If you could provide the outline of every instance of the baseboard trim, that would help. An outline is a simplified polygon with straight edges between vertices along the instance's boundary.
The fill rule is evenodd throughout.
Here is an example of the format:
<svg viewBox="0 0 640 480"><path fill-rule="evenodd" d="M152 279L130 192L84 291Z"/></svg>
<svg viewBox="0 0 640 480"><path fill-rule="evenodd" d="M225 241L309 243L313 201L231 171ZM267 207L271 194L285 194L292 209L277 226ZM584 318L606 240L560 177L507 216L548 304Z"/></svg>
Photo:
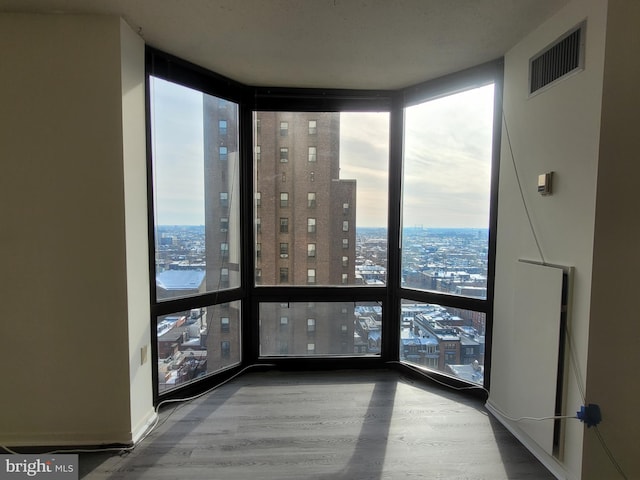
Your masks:
<svg viewBox="0 0 640 480"><path fill-rule="evenodd" d="M484 404L490 413L518 440L559 480L570 480L575 479L570 474L558 460L550 455L523 431L514 424L515 422L510 421L500 414L499 408L495 407L489 401Z"/></svg>
<svg viewBox="0 0 640 480"><path fill-rule="evenodd" d="M132 439L134 446L142 439L149 429L153 427L157 420L158 416L156 411L152 409L146 417L132 432Z"/></svg>

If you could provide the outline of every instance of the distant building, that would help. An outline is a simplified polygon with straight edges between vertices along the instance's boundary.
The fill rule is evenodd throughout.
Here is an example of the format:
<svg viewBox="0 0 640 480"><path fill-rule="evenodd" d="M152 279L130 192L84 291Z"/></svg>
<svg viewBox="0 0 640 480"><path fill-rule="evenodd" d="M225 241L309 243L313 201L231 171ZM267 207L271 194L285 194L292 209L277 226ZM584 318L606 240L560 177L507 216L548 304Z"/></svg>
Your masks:
<svg viewBox="0 0 640 480"><path fill-rule="evenodd" d="M339 156L340 117L338 113L256 112L254 158L255 166L255 283L263 285L355 285L355 239L356 181L340 179ZM236 175L239 159L236 105L206 95L204 107L206 252L206 291L215 291L239 286L240 254L237 247L238 217L239 180ZM354 326L353 305L324 303L310 308L307 304L261 304L260 309L261 355L300 355L354 353ZM239 308L234 305L207 308L207 349L209 353L208 370L213 371L240 360ZM218 312L226 307L227 313Z"/></svg>
<svg viewBox="0 0 640 480"><path fill-rule="evenodd" d="M255 282L260 285L355 285L356 180L340 179L339 137L340 133L340 117L339 113L257 112L255 119L255 209L256 261ZM354 354L354 308L352 303L300 303L293 304L261 304L260 309L261 355Z"/></svg>

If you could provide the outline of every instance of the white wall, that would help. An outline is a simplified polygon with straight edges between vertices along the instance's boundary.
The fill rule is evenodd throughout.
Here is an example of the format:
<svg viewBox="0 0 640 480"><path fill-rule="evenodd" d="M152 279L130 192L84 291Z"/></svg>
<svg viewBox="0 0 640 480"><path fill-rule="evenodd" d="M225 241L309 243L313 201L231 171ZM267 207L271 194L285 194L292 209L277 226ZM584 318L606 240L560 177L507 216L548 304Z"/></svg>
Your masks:
<svg viewBox="0 0 640 480"><path fill-rule="evenodd" d="M0 178L0 245L3 267L0 279L3 318L0 327L5 362L0 409L0 443L11 445L44 445L126 443L132 441L132 429L150 414L150 363L138 369L141 357L133 358L148 328L148 312L133 297L140 295L148 306L148 278L141 276L142 258L146 265L146 236L140 229L126 230L140 220L144 201L138 195L125 211L125 192L143 191L144 150L123 136L123 113L142 112L140 70L123 75L133 57L141 58L143 46L121 31L120 19L114 17L2 14L0 18L0 106L0 156L3 168ZM135 259L136 268L128 270L127 259ZM134 287L128 280L139 280L143 283ZM137 136L141 128L139 121L134 121ZM131 393L143 395L131 402ZM126 128L133 126L124 119Z"/></svg>
<svg viewBox="0 0 640 480"><path fill-rule="evenodd" d="M606 13L607 3L601 0L575 0L531 33L505 55L504 110L517 167L529 211L546 262L575 267L573 298L570 322L579 374L572 370L567 374L568 380L565 395L567 414L573 414L583 402L577 382L584 384L587 370L593 247L604 56ZM503 127L500 174L494 326L490 401L508 413L518 407L511 403L510 391L539 388L523 370L517 382L505 382L506 378L513 378L510 359L518 357L520 348L528 348L527 338L515 338L519 316L514 289L518 259L541 260L525 212L516 181L506 132ZM587 38L585 70L566 79L546 91L529 98L527 94L528 63L530 58L561 35L587 18ZM584 425L575 420L566 421L565 440L559 461L532 446L536 454L562 478L581 478ZM537 175L554 170L554 193L550 196L542 197L536 192ZM533 345L542 357L556 349L557 345ZM510 425L526 442L526 436L516 422Z"/></svg>

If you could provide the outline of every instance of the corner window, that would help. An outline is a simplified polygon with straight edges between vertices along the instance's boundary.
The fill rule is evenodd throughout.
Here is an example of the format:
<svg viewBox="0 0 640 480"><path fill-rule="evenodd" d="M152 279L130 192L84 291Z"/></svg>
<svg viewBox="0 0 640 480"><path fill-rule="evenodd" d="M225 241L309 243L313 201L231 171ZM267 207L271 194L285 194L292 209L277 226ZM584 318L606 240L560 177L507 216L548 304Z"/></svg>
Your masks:
<svg viewBox="0 0 640 480"><path fill-rule="evenodd" d="M401 274L406 295L416 299L424 298L421 291L443 296L441 304L404 300L401 313L400 340L401 360L439 370L474 383L483 384L486 324L484 312L461 308L455 297L471 299L479 309L485 309L489 276L489 240L493 129L494 121L494 85L483 86L423 101L405 108L405 120L403 180Z"/></svg>
<svg viewBox="0 0 640 480"><path fill-rule="evenodd" d="M149 206L151 281L157 283L151 303L156 394L178 396L172 390L242 364L241 346L250 346L249 359L279 357L274 364L298 357L350 357L371 356L437 370L475 384L484 382L485 335L490 322L495 221L492 187L494 125L492 72L483 67L473 79L466 73L457 76L451 94L446 94L446 81L439 81L435 97L432 81L399 92L387 93L267 89L249 87L181 64L166 68L170 59L149 47L149 70L172 81L149 75ZM250 239L253 243L253 260L245 261ZM390 333L394 345L382 341L383 330ZM243 339L242 324L251 325ZM251 318L242 319L242 311L251 312Z"/></svg>
<svg viewBox="0 0 640 480"><path fill-rule="evenodd" d="M238 104L158 77L149 76L151 166L153 219L153 239L152 249L155 271L155 300L152 305L153 318L158 360L156 369L158 394L162 394L240 362L240 301L235 301L198 307L198 299L209 293L240 288L239 196L230 194L239 191L239 166L236 160L238 148ZM195 302L193 309L183 307L191 302ZM233 336L222 339L221 334Z"/></svg>

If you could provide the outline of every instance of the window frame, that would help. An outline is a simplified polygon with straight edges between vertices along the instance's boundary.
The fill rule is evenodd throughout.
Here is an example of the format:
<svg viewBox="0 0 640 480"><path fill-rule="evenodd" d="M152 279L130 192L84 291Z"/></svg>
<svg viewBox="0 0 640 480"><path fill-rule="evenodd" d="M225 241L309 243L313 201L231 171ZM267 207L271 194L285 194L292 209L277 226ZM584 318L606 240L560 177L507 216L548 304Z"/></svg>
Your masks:
<svg viewBox="0 0 640 480"><path fill-rule="evenodd" d="M202 380L159 395L157 387L157 369L153 369L154 403L202 390L207 385L218 383L245 368L262 360L259 354L259 321L257 313L261 302L329 302L333 301L376 302L383 306L383 314L381 354L376 357L286 357L268 360L275 364L298 368L357 368L375 366L383 367L389 361L399 361L399 327L401 323L400 305L403 299L483 312L486 316L487 328L485 359L485 388L489 388L495 265L495 234L497 223L497 183L500 149L503 60L499 59L459 72L399 90L348 90L247 86L161 51L147 45L146 49L147 101L147 165L149 245L154 246L152 162L151 151L149 80L150 74L239 104L240 230L242 256L247 259L241 266L241 285L237 288L174 300L158 302L155 289L151 289L151 312L152 326L158 316L178 311L239 301L241 308L241 364L208 376ZM387 285L366 287L356 285L317 286L261 285L255 278L259 270L254 253L256 238L260 233L255 214L260 207L253 197L253 162L260 154L253 142L253 112L268 110L286 112L390 112L387 233L388 249ZM403 153L403 110L406 106L494 82L494 128L490 210L487 299L477 299L402 288L400 280L401 168ZM455 385L469 385L436 370L428 373ZM150 284L155 286L155 264L152 248L149 257ZM229 192L220 192L220 208L229 208ZM157 340L152 327L152 355L157 359ZM290 130L279 125L278 136L287 137ZM315 137L310 137L308 146L314 146ZM312 261L318 257L306 257Z"/></svg>

